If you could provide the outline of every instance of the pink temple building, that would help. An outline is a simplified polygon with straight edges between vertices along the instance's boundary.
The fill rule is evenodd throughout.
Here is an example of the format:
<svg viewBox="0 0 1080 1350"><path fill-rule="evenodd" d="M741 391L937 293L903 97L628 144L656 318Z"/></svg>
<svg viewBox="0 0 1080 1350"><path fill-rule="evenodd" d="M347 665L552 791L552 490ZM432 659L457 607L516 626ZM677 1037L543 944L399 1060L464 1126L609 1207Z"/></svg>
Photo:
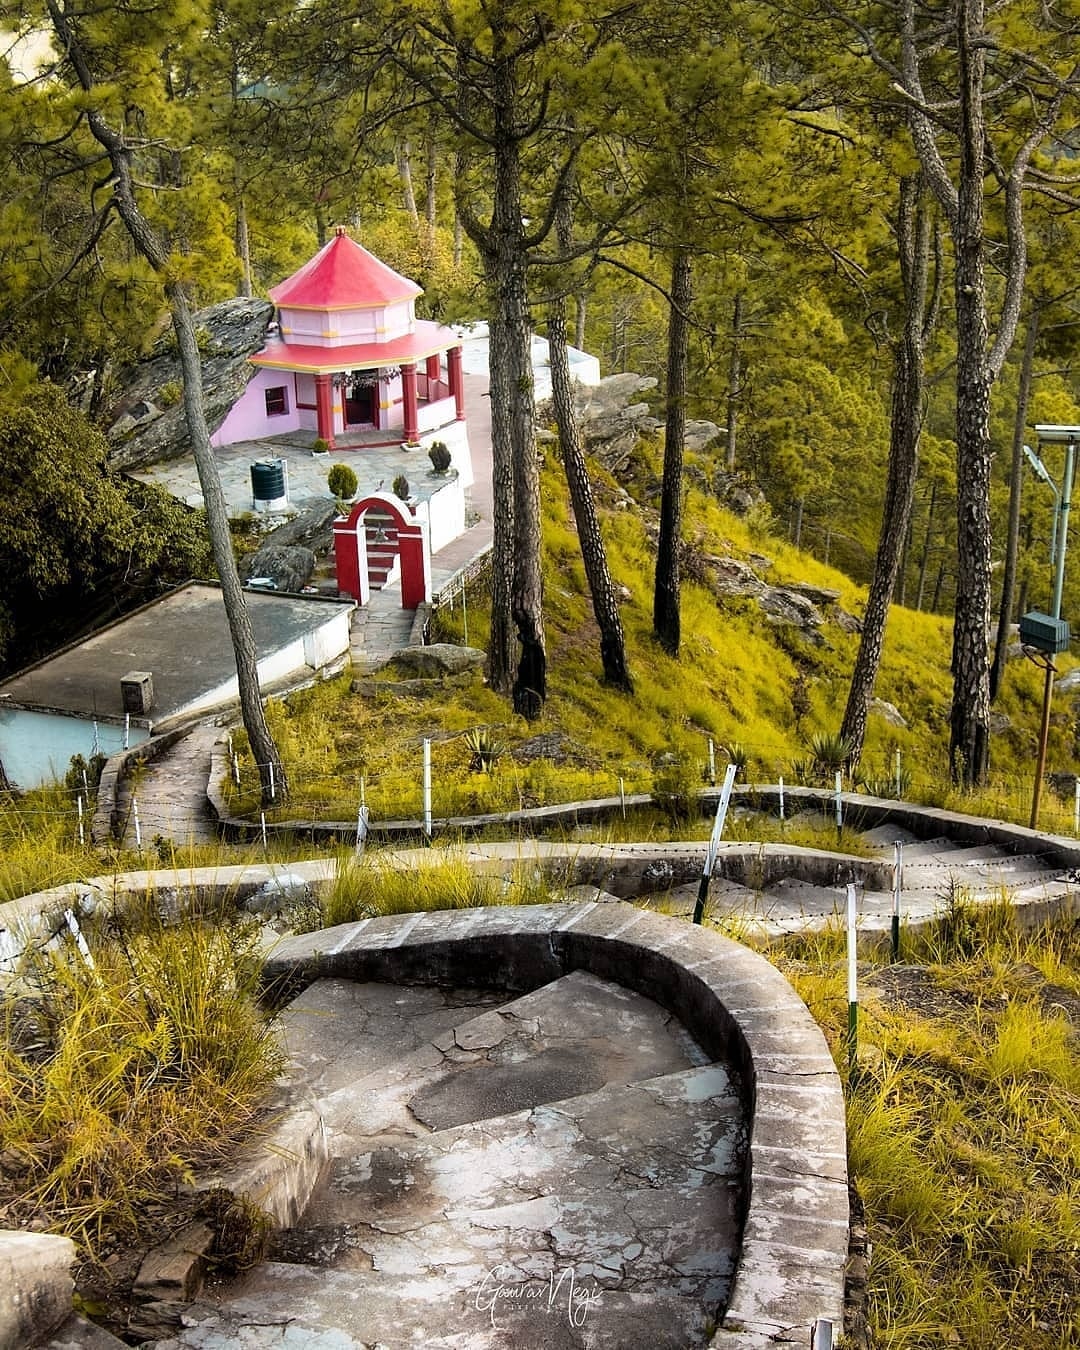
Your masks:
<svg viewBox="0 0 1080 1350"><path fill-rule="evenodd" d="M293 276L268 291L278 310L278 331L250 360L258 370L212 440L218 446L305 430L336 448L429 442L440 432L456 430L456 435L444 436L452 448L467 448L461 338L450 329L415 317L414 303L422 288L392 270L338 228L330 241Z"/></svg>

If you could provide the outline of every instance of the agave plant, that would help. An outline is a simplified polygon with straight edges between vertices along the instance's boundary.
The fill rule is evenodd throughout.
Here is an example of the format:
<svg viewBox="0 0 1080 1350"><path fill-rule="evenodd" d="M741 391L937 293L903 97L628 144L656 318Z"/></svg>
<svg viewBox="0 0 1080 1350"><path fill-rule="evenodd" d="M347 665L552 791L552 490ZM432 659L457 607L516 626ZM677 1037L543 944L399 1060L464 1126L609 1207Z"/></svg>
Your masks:
<svg viewBox="0 0 1080 1350"><path fill-rule="evenodd" d="M845 770L853 754L853 746L849 740L837 733L820 733L811 737L808 746L810 760L800 762L798 768L803 772L795 774L804 781L830 784L836 772Z"/></svg>
<svg viewBox="0 0 1080 1350"><path fill-rule="evenodd" d="M464 742L470 753L469 769L473 772L484 773L492 771L499 758L505 753L505 746L497 737L491 728L482 727L472 729L464 733Z"/></svg>

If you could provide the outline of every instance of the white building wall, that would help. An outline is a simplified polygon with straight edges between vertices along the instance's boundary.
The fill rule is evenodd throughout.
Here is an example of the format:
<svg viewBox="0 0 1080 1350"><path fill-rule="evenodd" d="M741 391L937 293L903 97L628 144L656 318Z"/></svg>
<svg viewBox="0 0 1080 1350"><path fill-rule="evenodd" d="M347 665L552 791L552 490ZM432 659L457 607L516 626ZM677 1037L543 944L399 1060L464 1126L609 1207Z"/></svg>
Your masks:
<svg viewBox="0 0 1080 1350"><path fill-rule="evenodd" d="M11 781L25 791L64 779L73 755L80 754L87 760L96 752L111 756L124 748L124 727L110 722L98 721L95 750L95 727L92 719L7 706L0 709L0 758ZM133 746L143 743L150 735L149 728L131 725L127 744Z"/></svg>

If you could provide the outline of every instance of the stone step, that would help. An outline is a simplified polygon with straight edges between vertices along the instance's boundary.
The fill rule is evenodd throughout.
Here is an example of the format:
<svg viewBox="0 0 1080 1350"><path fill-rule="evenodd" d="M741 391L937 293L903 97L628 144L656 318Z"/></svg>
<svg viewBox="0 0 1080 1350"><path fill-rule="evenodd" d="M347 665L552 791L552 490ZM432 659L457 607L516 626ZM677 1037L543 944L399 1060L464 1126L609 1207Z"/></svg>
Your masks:
<svg viewBox="0 0 1080 1350"><path fill-rule="evenodd" d="M411 991L411 1015L396 1023L385 1004L398 993L383 986L317 981L285 1012L282 1030L301 1085L314 1095L330 1136L331 1153L341 1153L382 1133L392 1137L424 1134L570 1097L608 1085L652 1078L707 1062L707 1056L676 1019L648 999L584 972L576 972L524 996L486 1009L461 1006L451 1026L452 1006L426 1010L420 994L432 1001L439 991ZM361 1008L367 1016L365 1029L350 1031ZM330 1063L318 1064L328 1045L333 1047Z"/></svg>
<svg viewBox="0 0 1080 1350"><path fill-rule="evenodd" d="M918 836L900 826L891 824L884 824L862 832L861 836L864 841L874 847L890 853L894 843L899 842L905 845L913 845L919 843Z"/></svg>
<svg viewBox="0 0 1080 1350"><path fill-rule="evenodd" d="M279 1345L285 1323L296 1345L476 1346L503 1347L690 1347L707 1345L715 1312L728 1298L745 1197L741 1181L747 1138L743 1105L724 1067L709 1064L634 1084L612 1086L564 1101L374 1148L337 1164L297 1230L282 1237L276 1260L256 1268L234 1285L219 1287L190 1309L176 1346Z"/></svg>

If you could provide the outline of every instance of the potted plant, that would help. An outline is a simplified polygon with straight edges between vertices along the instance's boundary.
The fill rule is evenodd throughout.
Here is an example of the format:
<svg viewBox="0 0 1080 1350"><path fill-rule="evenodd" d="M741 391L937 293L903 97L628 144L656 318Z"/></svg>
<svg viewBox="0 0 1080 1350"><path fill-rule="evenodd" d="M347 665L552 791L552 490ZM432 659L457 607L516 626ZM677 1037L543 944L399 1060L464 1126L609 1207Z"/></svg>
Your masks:
<svg viewBox="0 0 1080 1350"><path fill-rule="evenodd" d="M430 445L428 455L432 465L433 472L440 475L446 474L450 469L452 462L452 453L444 442L437 440Z"/></svg>
<svg viewBox="0 0 1080 1350"><path fill-rule="evenodd" d="M410 486L407 477L403 474L399 474L394 478L392 486L393 491L398 498L404 502L408 502L410 494Z"/></svg>
<svg viewBox="0 0 1080 1350"><path fill-rule="evenodd" d="M317 437L312 444L312 455L318 457L329 455L330 447L328 442L325 438Z"/></svg>

